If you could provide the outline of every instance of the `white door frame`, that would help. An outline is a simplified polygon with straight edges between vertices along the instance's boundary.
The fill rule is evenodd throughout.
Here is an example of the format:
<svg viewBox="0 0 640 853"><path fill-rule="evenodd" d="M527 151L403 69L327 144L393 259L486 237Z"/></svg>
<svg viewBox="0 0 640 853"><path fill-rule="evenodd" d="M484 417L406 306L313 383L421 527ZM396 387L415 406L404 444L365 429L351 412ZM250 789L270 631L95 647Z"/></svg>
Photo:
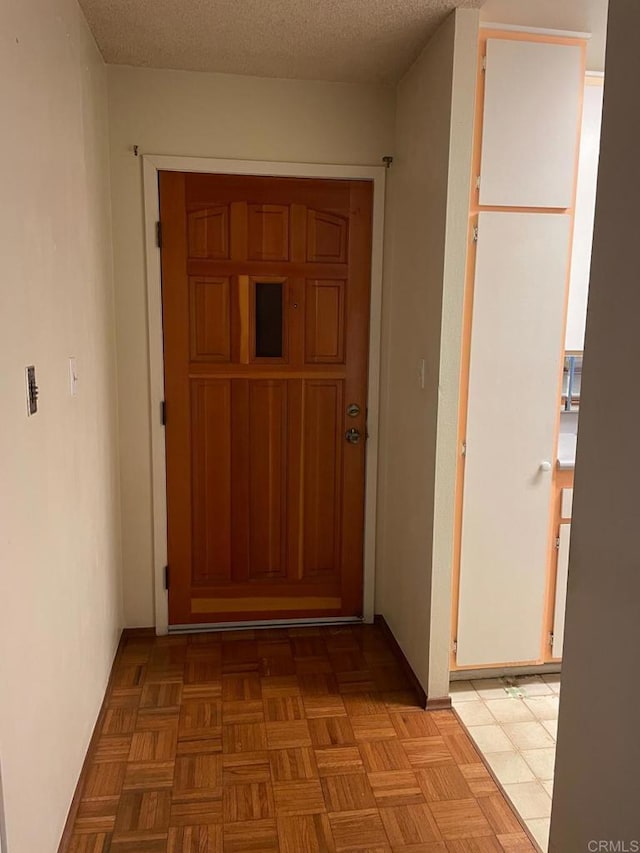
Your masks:
<svg viewBox="0 0 640 853"><path fill-rule="evenodd" d="M158 171L172 171L281 177L294 177L373 181L373 217L368 387L368 436L366 466L363 614L366 622L373 621L375 570L376 509L377 500L381 318L382 302L382 256L386 167L312 164L153 155L143 155L143 178L150 385L150 407L152 475L153 565L156 634L168 634L168 596L164 586L164 568L167 563L167 532L165 434L161 421L161 406L164 399L164 373L160 251L156 244L156 224L159 219Z"/></svg>

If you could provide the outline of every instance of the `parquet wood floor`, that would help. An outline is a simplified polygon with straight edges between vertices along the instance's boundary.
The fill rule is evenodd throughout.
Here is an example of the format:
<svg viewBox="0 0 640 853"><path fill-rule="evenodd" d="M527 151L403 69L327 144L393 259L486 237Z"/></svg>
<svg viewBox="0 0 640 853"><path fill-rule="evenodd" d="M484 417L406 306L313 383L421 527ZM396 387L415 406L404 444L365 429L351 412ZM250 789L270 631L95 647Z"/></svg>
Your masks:
<svg viewBox="0 0 640 853"><path fill-rule="evenodd" d="M452 711L423 712L381 630L375 625L334 628L281 629L125 639L116 660L102 724L80 796L80 803L68 851L72 853L345 853L495 853L535 850Z"/></svg>

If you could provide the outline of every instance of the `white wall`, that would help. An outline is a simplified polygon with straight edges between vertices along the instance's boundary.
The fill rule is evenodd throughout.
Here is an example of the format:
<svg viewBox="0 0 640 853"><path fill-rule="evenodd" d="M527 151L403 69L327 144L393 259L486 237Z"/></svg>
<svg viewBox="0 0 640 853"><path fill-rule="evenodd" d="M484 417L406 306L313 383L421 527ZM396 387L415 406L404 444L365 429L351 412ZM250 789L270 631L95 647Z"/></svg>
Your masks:
<svg viewBox="0 0 640 853"><path fill-rule="evenodd" d="M380 164L382 156L393 152L394 91L387 87L255 78L215 74L112 67L108 68L109 86L119 391L125 618L129 626L153 625L153 604L148 347L146 325L146 292L144 258L141 165L130 149L136 143L143 153L321 163Z"/></svg>
<svg viewBox="0 0 640 853"><path fill-rule="evenodd" d="M3 129L0 137L0 254L3 263L0 301L0 751L9 853L52 853L56 848L104 692L121 625L121 608L114 339L105 68L74 0L5 0L0 6L0 99ZM24 370L29 363L36 366L41 395L38 415L26 419ZM69 395L68 356L76 356L81 380L77 398Z"/></svg>
<svg viewBox="0 0 640 853"><path fill-rule="evenodd" d="M638 729L638 650L640 646L640 529L638 523L638 486L640 470L638 367L640 360L638 262L640 171L637 142L640 131L640 112L629 108L640 72L637 32L640 27L640 4L635 0L610 0L602 134L583 377L571 537L562 687L550 847L552 853L601 849L588 842L610 841L609 850L632 850L631 841L640 841L637 791L640 744Z"/></svg>
<svg viewBox="0 0 640 853"><path fill-rule="evenodd" d="M448 636L455 471L455 452L465 248L468 211L478 14L469 10L459 10L445 21L398 86L394 162L389 174L385 272L381 457L376 612L382 612L424 688L429 690L430 616L432 597L438 621L437 638ZM446 694L447 656L444 660L444 685L431 691L431 698ZM439 566L437 584L432 587L432 567L434 558ZM424 358L424 389L420 384L420 363ZM447 339L441 340L443 310ZM442 642L435 653L442 662ZM434 535L434 511L439 511ZM437 475L438 502L434 494Z"/></svg>
<svg viewBox="0 0 640 853"><path fill-rule="evenodd" d="M565 346L566 350L583 351L592 247L602 112L604 78L588 77L584 90L584 99L581 131L573 242L572 248Z"/></svg>

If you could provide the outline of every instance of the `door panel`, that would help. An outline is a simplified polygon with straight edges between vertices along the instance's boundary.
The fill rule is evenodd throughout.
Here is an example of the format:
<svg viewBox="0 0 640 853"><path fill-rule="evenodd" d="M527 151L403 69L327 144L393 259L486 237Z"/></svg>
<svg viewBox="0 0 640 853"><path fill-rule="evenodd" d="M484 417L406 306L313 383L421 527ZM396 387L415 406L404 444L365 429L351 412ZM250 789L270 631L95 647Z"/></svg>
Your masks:
<svg viewBox="0 0 640 853"><path fill-rule="evenodd" d="M582 46L488 38L487 45L479 204L486 206L539 207L569 208L573 199L577 137L584 79L584 52Z"/></svg>
<svg viewBox="0 0 640 853"><path fill-rule="evenodd" d="M343 439L340 433L342 402L342 383L337 381L309 381L304 386L303 438L304 442L303 457L304 461L303 564L305 577L332 576L337 577L339 571L341 522L340 515L340 473L342 457Z"/></svg>
<svg viewBox="0 0 640 853"><path fill-rule="evenodd" d="M366 182L257 178L161 172L160 178L165 366L168 535L170 573L169 620L171 625L236 620L359 615L362 611L367 361L369 320L372 185ZM361 439L351 444L344 435L353 427ZM354 417L346 413L351 403L359 408Z"/></svg>
<svg viewBox="0 0 640 853"><path fill-rule="evenodd" d="M325 211L309 210L307 222L307 261L314 262L345 263L347 258L348 220L343 217L336 216Z"/></svg>
<svg viewBox="0 0 640 853"><path fill-rule="evenodd" d="M250 260L289 261L289 207L285 205L248 204L248 256Z"/></svg>
<svg viewBox="0 0 640 853"><path fill-rule="evenodd" d="M200 258L214 260L229 259L229 205L221 205L211 208L197 209L189 213L187 220L189 257L196 259Z"/></svg>
<svg viewBox="0 0 640 853"><path fill-rule="evenodd" d="M570 218L564 215L488 212L479 215L476 272L474 287L463 505L457 662L461 666L531 661L540 659L549 533L552 473L541 464L553 461L569 243Z"/></svg>
<svg viewBox="0 0 640 853"><path fill-rule="evenodd" d="M274 380L266 381L257 380L249 382L249 529L250 539L249 562L249 580L286 576L286 495L287 381Z"/></svg>
<svg viewBox="0 0 640 853"><path fill-rule="evenodd" d="M193 542L194 582L230 580L231 564L230 544L231 536L231 382L224 380L196 380L192 385L192 434Z"/></svg>
<svg viewBox="0 0 640 853"><path fill-rule="evenodd" d="M346 282L342 280L316 280L307 280L305 298L305 361L311 363L342 363L344 359L344 320L345 302L344 295Z"/></svg>
<svg viewBox="0 0 640 853"><path fill-rule="evenodd" d="M192 361L217 361L228 362L230 358L231 336L230 309L230 284L229 277L191 277L190 282L190 348Z"/></svg>

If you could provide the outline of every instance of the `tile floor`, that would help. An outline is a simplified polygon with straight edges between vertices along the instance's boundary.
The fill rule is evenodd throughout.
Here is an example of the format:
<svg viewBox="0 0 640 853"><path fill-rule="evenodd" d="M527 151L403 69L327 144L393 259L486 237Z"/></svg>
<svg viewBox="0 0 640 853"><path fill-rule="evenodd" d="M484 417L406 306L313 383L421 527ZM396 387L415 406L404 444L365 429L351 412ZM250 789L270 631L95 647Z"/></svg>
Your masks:
<svg viewBox="0 0 640 853"><path fill-rule="evenodd" d="M516 809L524 820L543 851L547 851L554 771L560 685L560 675L547 675L451 682L451 697L455 710L462 720Z"/></svg>

